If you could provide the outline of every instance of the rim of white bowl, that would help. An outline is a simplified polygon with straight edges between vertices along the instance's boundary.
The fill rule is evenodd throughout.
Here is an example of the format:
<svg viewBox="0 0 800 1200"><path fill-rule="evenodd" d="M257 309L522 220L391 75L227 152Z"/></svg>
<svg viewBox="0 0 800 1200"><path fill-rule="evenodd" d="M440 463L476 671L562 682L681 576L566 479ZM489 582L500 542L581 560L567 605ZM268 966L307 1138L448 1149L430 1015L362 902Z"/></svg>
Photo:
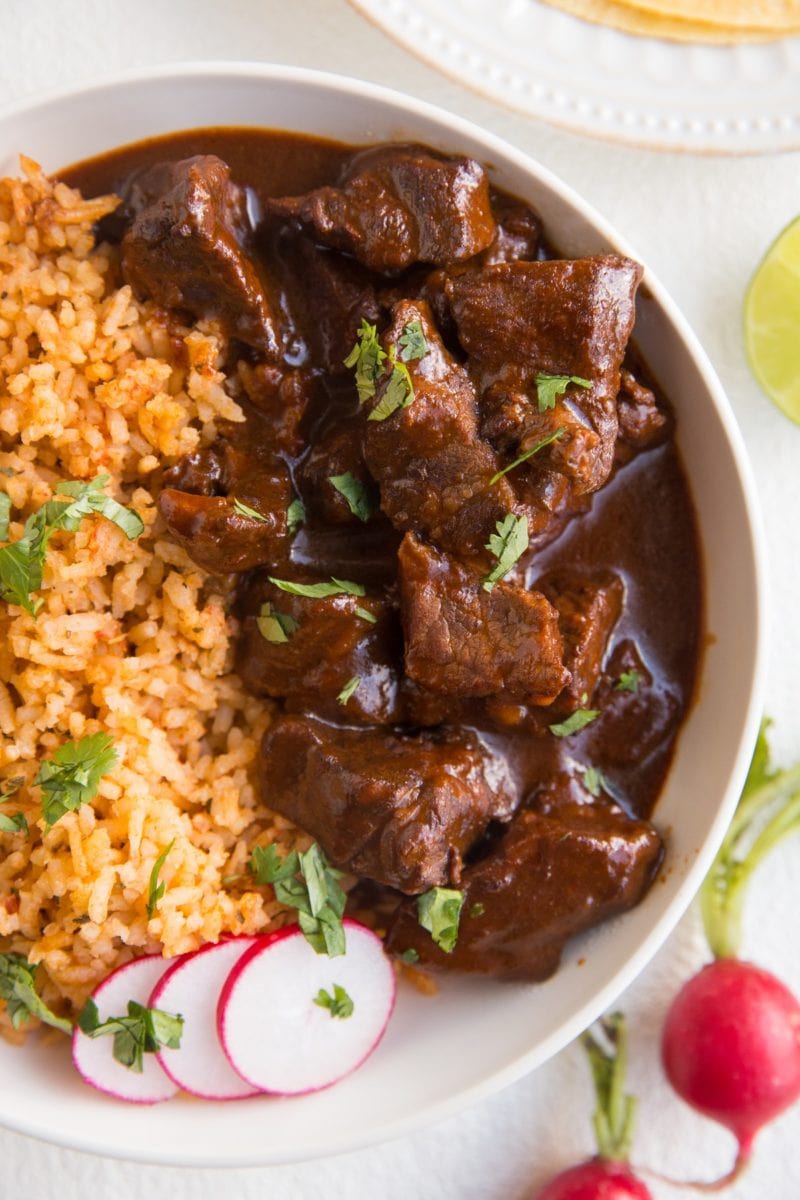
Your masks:
<svg viewBox="0 0 800 1200"><path fill-rule="evenodd" d="M650 961L687 910L715 856L736 805L748 769L762 715L766 672L766 567L763 530L754 478L741 433L722 385L702 345L670 295L645 263L643 284L687 347L725 432L741 490L741 499L748 519L755 588L755 624L749 632L754 642L752 682L736 753L711 828L670 903L623 965L560 1027L529 1050L443 1101L432 1102L401 1118L389 1119L366 1132L354 1130L347 1140L318 1138L303 1158L271 1150L232 1157L204 1146L190 1157L181 1151L151 1152L145 1147L133 1149L88 1136L69 1137L24 1115L3 1117L5 1127L58 1145L115 1158L158 1164L227 1168L295 1162L345 1153L390 1140L447 1118L514 1083L567 1046L621 995ZM485 146L487 160L504 160L541 182L563 205L573 209L618 252L643 262L631 245L587 201L534 158L471 121L395 89L343 75L302 67L246 61L200 61L166 62L95 78L87 82L49 89L0 108L0 122L79 97L170 78L234 77L326 89L396 107L404 118L416 116L439 125L448 137L462 135Z"/></svg>

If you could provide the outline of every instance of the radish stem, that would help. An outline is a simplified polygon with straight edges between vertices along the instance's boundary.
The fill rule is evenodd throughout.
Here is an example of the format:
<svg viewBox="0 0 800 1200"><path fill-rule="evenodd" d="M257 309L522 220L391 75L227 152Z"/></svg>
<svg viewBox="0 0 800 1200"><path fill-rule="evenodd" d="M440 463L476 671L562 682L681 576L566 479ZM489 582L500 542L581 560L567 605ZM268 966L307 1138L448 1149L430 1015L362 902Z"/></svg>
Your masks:
<svg viewBox="0 0 800 1200"><path fill-rule="evenodd" d="M629 1156L636 1105L636 1099L624 1091L627 1068L627 1035L623 1013L617 1012L601 1019L598 1034L590 1030L583 1035L582 1042L590 1062L597 1100L597 1106L593 1115L593 1122L600 1157L612 1161L625 1162Z"/></svg>
<svg viewBox="0 0 800 1200"><path fill-rule="evenodd" d="M716 859L700 890L700 904L706 936L715 958L736 957L741 941L741 922L746 887L753 873L764 858L780 840L800 828L800 766L778 772L770 770L764 722L761 729L751 769L738 806Z"/></svg>

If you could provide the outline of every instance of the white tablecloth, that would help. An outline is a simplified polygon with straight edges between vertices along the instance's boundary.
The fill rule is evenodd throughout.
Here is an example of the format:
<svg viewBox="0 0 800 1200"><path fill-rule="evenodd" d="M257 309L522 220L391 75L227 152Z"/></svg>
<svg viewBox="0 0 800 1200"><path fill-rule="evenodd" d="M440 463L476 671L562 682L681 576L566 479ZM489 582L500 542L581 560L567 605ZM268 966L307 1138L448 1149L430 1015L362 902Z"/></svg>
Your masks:
<svg viewBox="0 0 800 1200"><path fill-rule="evenodd" d="M466 116L531 153L587 197L622 232L661 278L691 321L719 372L746 438L764 509L771 585L770 620L772 639L767 701L776 755L785 764L800 759L800 707L798 700L800 561L800 432L764 400L748 374L742 350L740 311L746 281L768 242L800 209L800 154L739 158L669 155L586 140L501 110L422 65L397 47L340 0L139 0L4 0L0 7L0 104L52 87L142 64L191 59L254 59L323 68L392 85ZM272 1195L287 1200L364 1200L523 1200L552 1173L591 1152L591 1090L582 1053L573 1047L520 1083L444 1123L389 1144L339 1158L269 1169L218 1172L139 1166L76 1154L0 1130L0 1197L25 1195L28 1200L142 1200L265 1200ZM631 1088L641 1097L635 1158L682 1177L715 1177L733 1160L729 1135L694 1115L672 1095L660 1076L656 1047L661 1018L668 1000L705 957L697 919L691 912L651 967L621 1001L632 1026ZM745 951L800 991L800 927L797 916L800 839L778 851L754 881L746 922ZM792 1200L800 1194L800 1110L798 1106L763 1134L749 1175L729 1194L732 1200ZM653 1185L658 1200L678 1193Z"/></svg>

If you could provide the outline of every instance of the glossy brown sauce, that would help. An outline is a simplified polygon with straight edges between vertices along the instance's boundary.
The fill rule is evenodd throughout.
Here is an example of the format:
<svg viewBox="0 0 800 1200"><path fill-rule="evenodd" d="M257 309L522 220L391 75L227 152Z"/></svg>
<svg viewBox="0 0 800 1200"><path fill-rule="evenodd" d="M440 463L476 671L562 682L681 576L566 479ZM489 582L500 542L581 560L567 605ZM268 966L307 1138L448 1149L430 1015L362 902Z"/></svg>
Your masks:
<svg viewBox="0 0 800 1200"><path fill-rule="evenodd" d="M703 629L701 565L697 529L687 482L673 441L636 456L593 496L588 511L572 519L560 536L543 550L532 553L527 572L528 584L558 564L612 570L624 580L626 599L622 616L613 633L608 659L626 638L635 642L657 688L669 693L682 718L691 701L697 678ZM124 191L133 172L161 161L211 153L227 161L234 181L248 188L255 212L267 196L299 194L334 179L352 147L308 136L250 128L193 130L125 147L59 172L60 177L87 195ZM600 769L629 813L647 816L654 806L673 753L676 727L640 761L620 765L593 727L568 738L541 737L524 728L503 730L483 728L477 714L466 721L507 757L526 794L535 791L538 781L560 769L572 773L589 764ZM361 529L304 526L293 543L292 560L314 568L320 576L336 575L374 586L391 580L396 572L395 556L400 537L382 515ZM312 444L332 418L339 424L354 419L357 409L350 384L325 382L323 400L310 420L309 437ZM309 364L301 336L292 349L291 362ZM642 364L636 362L637 374L653 387ZM253 436L256 418L252 413L244 436ZM558 229L544 231L554 245L558 242ZM260 247L266 258L276 247Z"/></svg>

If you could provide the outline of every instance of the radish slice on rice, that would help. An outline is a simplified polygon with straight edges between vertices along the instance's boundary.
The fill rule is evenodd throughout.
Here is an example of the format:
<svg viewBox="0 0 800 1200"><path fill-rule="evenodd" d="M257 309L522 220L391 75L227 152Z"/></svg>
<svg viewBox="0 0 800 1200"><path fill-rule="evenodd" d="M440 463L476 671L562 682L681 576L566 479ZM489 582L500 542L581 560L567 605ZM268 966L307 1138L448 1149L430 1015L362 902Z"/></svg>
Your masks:
<svg viewBox="0 0 800 1200"><path fill-rule="evenodd" d="M145 1053L141 1073L128 1068L113 1057L113 1035L91 1038L76 1026L72 1040L72 1057L75 1066L85 1081L101 1091L117 1098L137 1103L150 1104L169 1099L177 1093L178 1087L165 1073L153 1053ZM91 997L97 1006L99 1020L103 1022L113 1017L126 1016L129 1000L148 1006L151 994L170 964L157 954L134 960L120 967L98 986Z"/></svg>
<svg viewBox="0 0 800 1200"><path fill-rule="evenodd" d="M221 990L231 970L242 955L262 939L250 936L242 936L207 945L175 961L161 978L149 999L149 1006L184 1015L185 1021L179 1049L161 1048L156 1056L167 1075L181 1088L198 1097L217 1100L241 1099L258 1094L260 1089L246 1082L234 1071L223 1050L217 1034L216 1013Z"/></svg>
<svg viewBox="0 0 800 1200"><path fill-rule="evenodd" d="M264 939L243 955L230 972L219 1001L218 1026L221 1042L234 1070L259 1090L292 1096L326 1088L356 1069L379 1044L395 1003L395 973L379 938L367 928L348 918L345 922L347 954L334 957L316 953L297 926L287 927Z"/></svg>

